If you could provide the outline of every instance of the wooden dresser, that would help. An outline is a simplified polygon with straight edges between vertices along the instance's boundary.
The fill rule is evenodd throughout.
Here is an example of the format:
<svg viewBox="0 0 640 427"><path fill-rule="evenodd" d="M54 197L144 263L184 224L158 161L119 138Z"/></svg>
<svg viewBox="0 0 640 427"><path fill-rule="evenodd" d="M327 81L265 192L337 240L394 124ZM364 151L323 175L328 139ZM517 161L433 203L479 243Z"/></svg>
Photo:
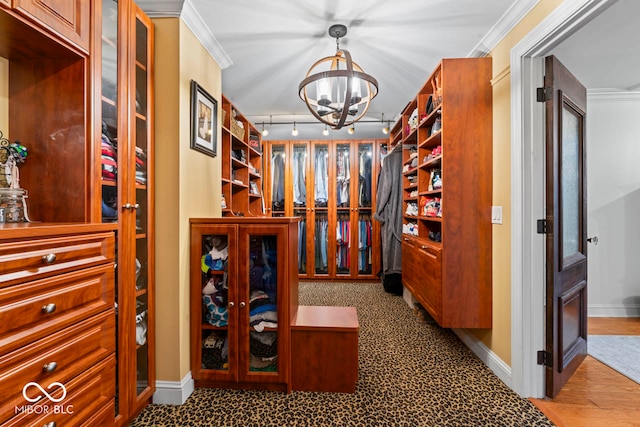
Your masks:
<svg viewBox="0 0 640 427"><path fill-rule="evenodd" d="M64 425L113 425L114 419L115 377L116 373L115 344L114 273L115 239L111 224L71 224L22 223L18 224L0 224L0 384L0 426L46 425L50 427Z"/></svg>

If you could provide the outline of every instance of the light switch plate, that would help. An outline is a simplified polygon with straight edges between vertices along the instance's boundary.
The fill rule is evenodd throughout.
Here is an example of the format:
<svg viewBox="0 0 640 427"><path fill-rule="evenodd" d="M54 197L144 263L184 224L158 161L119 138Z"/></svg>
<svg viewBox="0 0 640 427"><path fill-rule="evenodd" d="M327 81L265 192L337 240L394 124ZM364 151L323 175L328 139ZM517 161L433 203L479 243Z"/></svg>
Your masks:
<svg viewBox="0 0 640 427"><path fill-rule="evenodd" d="M492 216L491 216L493 225L494 224L501 224L503 223L502 214L502 206L492 206Z"/></svg>

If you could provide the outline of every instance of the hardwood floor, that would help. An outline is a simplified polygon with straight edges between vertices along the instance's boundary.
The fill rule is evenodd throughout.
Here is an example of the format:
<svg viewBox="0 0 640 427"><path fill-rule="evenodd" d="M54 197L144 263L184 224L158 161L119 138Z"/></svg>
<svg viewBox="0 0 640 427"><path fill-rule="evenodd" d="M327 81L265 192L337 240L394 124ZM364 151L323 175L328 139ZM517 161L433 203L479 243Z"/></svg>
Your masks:
<svg viewBox="0 0 640 427"><path fill-rule="evenodd" d="M593 427L602 426L613 427L640 426L640 385L588 355L585 360L556 397L552 399L529 399L559 427ZM604 335L640 335L640 318L589 318L588 323L589 334Z"/></svg>

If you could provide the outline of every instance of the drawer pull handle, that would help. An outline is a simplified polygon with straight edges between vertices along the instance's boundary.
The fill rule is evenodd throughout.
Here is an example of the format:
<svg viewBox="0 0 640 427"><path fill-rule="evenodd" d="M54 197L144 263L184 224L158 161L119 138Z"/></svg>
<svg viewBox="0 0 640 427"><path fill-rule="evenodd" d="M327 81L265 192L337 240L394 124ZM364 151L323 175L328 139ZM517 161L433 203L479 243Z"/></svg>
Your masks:
<svg viewBox="0 0 640 427"><path fill-rule="evenodd" d="M242 308L244 308L246 305L247 304L243 301L239 303L239 307Z"/></svg>
<svg viewBox="0 0 640 427"><path fill-rule="evenodd" d="M48 303L50 304L43 305L41 310L43 314L50 314L54 313L57 307L56 308L56 304L52 303Z"/></svg>
<svg viewBox="0 0 640 427"><path fill-rule="evenodd" d="M56 261L57 258L55 254L53 253L49 253L51 254L44 255L42 258L42 259L45 263L50 264Z"/></svg>
<svg viewBox="0 0 640 427"><path fill-rule="evenodd" d="M235 304L233 301L231 301L228 303L228 307L230 308L234 308Z"/></svg>
<svg viewBox="0 0 640 427"><path fill-rule="evenodd" d="M45 427L56 427L57 425L58 424L54 421L53 421L46 423L42 426Z"/></svg>
<svg viewBox="0 0 640 427"><path fill-rule="evenodd" d="M57 363L55 362L51 362L46 364L43 366L43 372L48 373L54 372L57 368Z"/></svg>

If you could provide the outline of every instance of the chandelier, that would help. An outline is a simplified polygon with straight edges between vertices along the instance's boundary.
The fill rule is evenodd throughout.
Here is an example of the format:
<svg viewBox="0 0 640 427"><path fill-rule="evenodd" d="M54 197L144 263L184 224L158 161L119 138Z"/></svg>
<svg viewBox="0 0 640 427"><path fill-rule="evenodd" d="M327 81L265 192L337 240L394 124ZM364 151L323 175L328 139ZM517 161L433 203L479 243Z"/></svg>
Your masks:
<svg viewBox="0 0 640 427"><path fill-rule="evenodd" d="M338 129L352 124L364 117L372 100L378 94L378 84L377 80L363 71L351 58L349 51L340 48L339 40L347 34L347 27L340 24L330 26L328 34L336 39L336 55L323 58L312 65L304 79L299 85L299 96L306 104L311 113L319 120L334 129Z"/></svg>

